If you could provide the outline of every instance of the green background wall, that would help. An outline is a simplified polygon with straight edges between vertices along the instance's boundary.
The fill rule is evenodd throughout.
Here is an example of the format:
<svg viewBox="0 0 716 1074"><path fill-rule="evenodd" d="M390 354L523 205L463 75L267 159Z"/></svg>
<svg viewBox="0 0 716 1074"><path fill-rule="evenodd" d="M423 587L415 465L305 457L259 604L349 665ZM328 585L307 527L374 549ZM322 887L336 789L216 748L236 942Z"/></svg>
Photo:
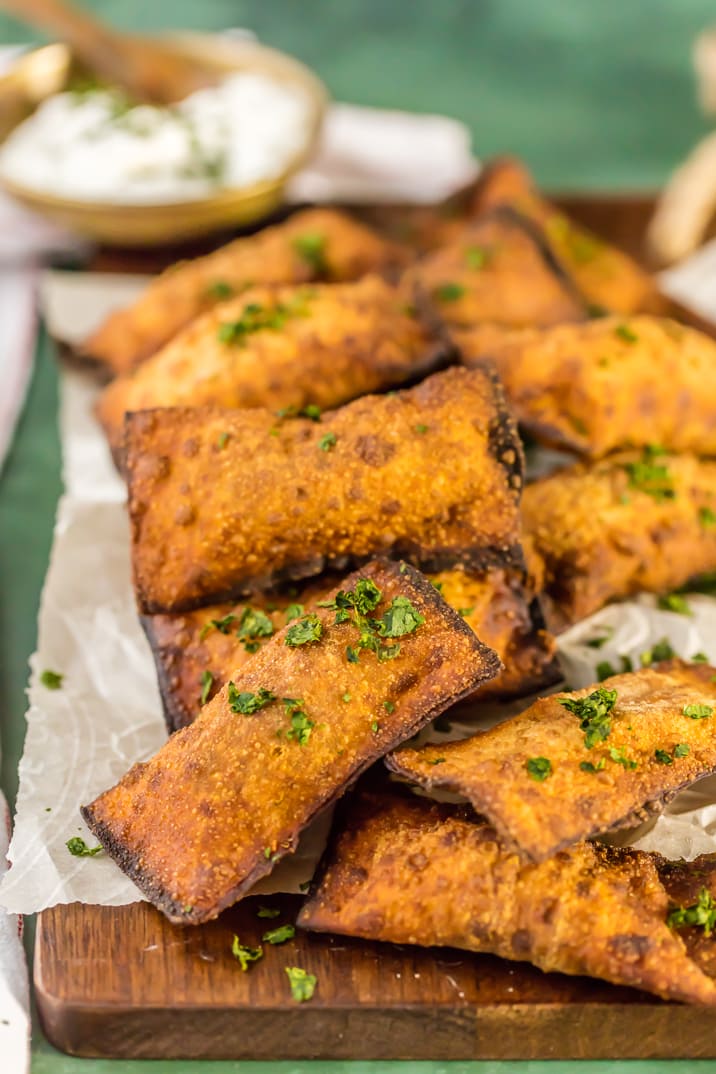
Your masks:
<svg viewBox="0 0 716 1074"><path fill-rule="evenodd" d="M700 29L716 21L714 0L93 0L85 5L125 28L159 29L173 26L212 29L243 25L252 29L266 42L292 52L315 67L336 97L366 104L446 112L470 125L479 155L507 149L524 156L544 183L566 187L641 187L658 185L707 127L696 107L690 57L691 43ZM1 18L0 41L26 41L29 33L15 22Z"/></svg>

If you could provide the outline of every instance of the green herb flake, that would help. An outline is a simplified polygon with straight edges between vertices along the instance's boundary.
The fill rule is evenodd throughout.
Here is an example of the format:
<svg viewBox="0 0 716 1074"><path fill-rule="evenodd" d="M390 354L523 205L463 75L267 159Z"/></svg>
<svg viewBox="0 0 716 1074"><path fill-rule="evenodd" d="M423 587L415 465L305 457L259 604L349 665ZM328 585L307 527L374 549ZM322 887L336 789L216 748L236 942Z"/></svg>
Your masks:
<svg viewBox="0 0 716 1074"><path fill-rule="evenodd" d="M296 237L293 241L293 249L315 274L324 276L328 271L328 265L326 257L326 240L324 235L316 232L310 232Z"/></svg>
<svg viewBox="0 0 716 1074"><path fill-rule="evenodd" d="M359 663L359 656L356 650L350 646L346 646L346 656L349 663Z"/></svg>
<svg viewBox="0 0 716 1074"><path fill-rule="evenodd" d="M380 620L370 620L381 637L393 638L401 637L414 632L425 622L425 618L417 610L407 597L400 595L393 598L390 606Z"/></svg>
<svg viewBox="0 0 716 1074"><path fill-rule="evenodd" d="M620 655L621 669L622 673L628 673L633 671L633 663L631 658L627 655Z"/></svg>
<svg viewBox="0 0 716 1074"><path fill-rule="evenodd" d="M612 761L619 764L627 770L635 770L638 766L637 762L627 757L625 747L609 747L609 755Z"/></svg>
<svg viewBox="0 0 716 1074"><path fill-rule="evenodd" d="M686 599L682 594L675 593L658 596L657 605L661 610L666 610L687 616L692 615L691 607Z"/></svg>
<svg viewBox="0 0 716 1074"><path fill-rule="evenodd" d="M690 746L685 743L680 743L675 746L674 751L674 758L681 758L687 756L690 752Z"/></svg>
<svg viewBox="0 0 716 1074"><path fill-rule="evenodd" d="M57 690L61 688L64 680L64 674L48 669L44 669L40 675L40 683L46 688L50 690Z"/></svg>
<svg viewBox="0 0 716 1074"><path fill-rule="evenodd" d="M675 498L675 491L672 484L671 474L666 464L655 462L655 458L665 453L655 445L644 449L641 460L627 463L625 467L629 482L629 486L651 496L658 502Z"/></svg>
<svg viewBox="0 0 716 1074"><path fill-rule="evenodd" d="M565 698L558 698L558 703L580 718L580 728L585 731L584 742L586 748L590 749L608 737L612 728L612 719L611 714L617 699L617 691L599 687L596 691L581 699Z"/></svg>
<svg viewBox="0 0 716 1074"><path fill-rule="evenodd" d="M651 647L640 654L640 663L643 668L666 660L672 659L676 654L667 638L662 638Z"/></svg>
<svg viewBox="0 0 716 1074"><path fill-rule="evenodd" d="M287 623L299 618L304 614L304 606L299 603L291 603L285 610L285 618Z"/></svg>
<svg viewBox="0 0 716 1074"><path fill-rule="evenodd" d="M701 526L705 529L713 528L716 524L716 514L710 506L702 506L699 510L699 519Z"/></svg>
<svg viewBox="0 0 716 1074"><path fill-rule="evenodd" d="M701 663L708 664L709 660L708 655L702 652L697 652L690 658L692 663Z"/></svg>
<svg viewBox="0 0 716 1074"><path fill-rule="evenodd" d="M604 769L606 765L606 760L603 756L596 764L588 761L584 761L580 763L580 770L592 774L594 774Z"/></svg>
<svg viewBox="0 0 716 1074"><path fill-rule="evenodd" d="M287 715L290 719L291 727L286 733L286 738L295 740L301 746L307 745L316 722L309 718L303 707L304 703L302 699L284 698L282 700Z"/></svg>
<svg viewBox="0 0 716 1074"><path fill-rule="evenodd" d="M467 248L465 252L465 260L467 265L470 269L477 270L485 268L489 261L489 252L483 247L473 245Z"/></svg>
<svg viewBox="0 0 716 1074"><path fill-rule="evenodd" d="M267 845L264 849L264 856L267 860L271 858L273 852L271 847Z"/></svg>
<svg viewBox="0 0 716 1074"><path fill-rule="evenodd" d="M377 733L379 729L379 725L377 721L373 721L371 724L371 729L373 733Z"/></svg>
<svg viewBox="0 0 716 1074"><path fill-rule="evenodd" d="M415 432L422 435L429 431L429 426L425 424L418 424L414 426Z"/></svg>
<svg viewBox="0 0 716 1074"><path fill-rule="evenodd" d="M525 767L530 778L535 781L542 782L552 775L553 770L551 761L545 757L540 756L529 758L526 762Z"/></svg>
<svg viewBox="0 0 716 1074"><path fill-rule="evenodd" d="M202 673L200 679L201 690L200 697L200 704L203 705L207 702L213 683L213 675L211 671L206 668Z"/></svg>
<svg viewBox="0 0 716 1074"><path fill-rule="evenodd" d="M249 645L255 642L257 638L271 637L274 632L274 626L271 619L264 611L247 606L243 611L239 622L238 637L249 651L255 651L260 646L256 645L253 649L249 649Z"/></svg>
<svg viewBox="0 0 716 1074"><path fill-rule="evenodd" d="M329 452L335 447L337 440L336 434L329 432L320 437L318 444L319 449L324 452Z"/></svg>
<svg viewBox="0 0 716 1074"><path fill-rule="evenodd" d="M596 673L598 681L602 682L616 674L615 670L611 663L607 661L600 661L596 667Z"/></svg>
<svg viewBox="0 0 716 1074"><path fill-rule="evenodd" d="M342 696L342 700L346 703L349 703L351 700L351 696L350 692L346 691Z"/></svg>
<svg viewBox="0 0 716 1074"><path fill-rule="evenodd" d="M296 647L318 641L321 638L323 629L321 621L317 615L312 613L304 616L293 623L288 629L285 638L285 645L292 647Z"/></svg>
<svg viewBox="0 0 716 1074"><path fill-rule="evenodd" d="M600 649L605 643L611 639L614 633L614 628L610 626L605 626L601 628L604 632L603 634L588 639L583 643L588 647L594 649Z"/></svg>
<svg viewBox="0 0 716 1074"><path fill-rule="evenodd" d="M673 757L668 751L661 749L656 749L654 755L657 762L664 765L669 765L673 764Z"/></svg>
<svg viewBox="0 0 716 1074"><path fill-rule="evenodd" d="M280 945L292 939L295 935L295 927L290 924L286 924L265 932L262 937L262 941L266 942L272 945Z"/></svg>
<svg viewBox="0 0 716 1074"><path fill-rule="evenodd" d="M262 687L257 693L248 692L239 692L231 680L228 684L228 701L230 709L236 714L252 715L277 698L274 693Z"/></svg>
<svg viewBox="0 0 716 1074"><path fill-rule="evenodd" d="M454 282L445 282L437 287L434 293L436 298L442 302L451 302L459 300L465 293L465 286Z"/></svg>
<svg viewBox="0 0 716 1074"><path fill-rule="evenodd" d="M100 844L93 848L89 848L83 838L76 836L70 838L65 844L70 854L79 857L94 857L102 852L103 848Z"/></svg>
<svg viewBox="0 0 716 1074"><path fill-rule="evenodd" d="M226 281L219 280L209 284L206 290L207 297L220 301L232 297L234 293L233 287Z"/></svg>
<svg viewBox="0 0 716 1074"><path fill-rule="evenodd" d="M384 707L387 713L390 714L394 713L395 709L395 704L388 700L384 702Z"/></svg>
<svg viewBox="0 0 716 1074"><path fill-rule="evenodd" d="M437 758L428 760L427 763L434 766L447 762L445 757L439 757Z"/></svg>
<svg viewBox="0 0 716 1074"><path fill-rule="evenodd" d="M709 937L716 924L716 903L708 889L703 886L699 892L697 902L689 907L676 907L670 911L667 917L667 924L670 928L699 927L703 928L705 936Z"/></svg>
<svg viewBox="0 0 716 1074"><path fill-rule="evenodd" d="M230 613L220 619L212 619L202 627L199 638L201 642L212 629L214 629L225 635L229 634L232 626L237 619L236 614Z"/></svg>
<svg viewBox="0 0 716 1074"><path fill-rule="evenodd" d="M249 968L250 964L257 961L263 957L263 949L261 945L254 948L249 947L241 944L238 935L234 934L231 948L232 954L239 963L241 970L245 973Z"/></svg>
<svg viewBox="0 0 716 1074"><path fill-rule="evenodd" d="M227 432L222 432L217 439L216 446L219 451L223 450L226 446L230 438L230 434Z"/></svg>
<svg viewBox="0 0 716 1074"><path fill-rule="evenodd" d="M273 919L280 916L281 911L277 908L268 907L264 906L260 906L257 912L257 917L264 919Z"/></svg>
<svg viewBox="0 0 716 1074"><path fill-rule="evenodd" d="M466 607L457 609L459 615L464 618L468 617L473 614L475 610L475 606Z"/></svg>
<svg viewBox="0 0 716 1074"><path fill-rule="evenodd" d="M288 977L291 991L292 998L298 1003L309 1001L314 994L317 983L317 979L315 975L308 973L305 969L297 967L285 967L285 971Z"/></svg>
<svg viewBox="0 0 716 1074"><path fill-rule="evenodd" d="M707 704L699 704L695 703L686 705L682 709L683 715L695 720L710 718L713 714L713 707Z"/></svg>
<svg viewBox="0 0 716 1074"><path fill-rule="evenodd" d="M626 343L634 343L638 341L638 335L626 324L620 324L615 329L615 335Z"/></svg>

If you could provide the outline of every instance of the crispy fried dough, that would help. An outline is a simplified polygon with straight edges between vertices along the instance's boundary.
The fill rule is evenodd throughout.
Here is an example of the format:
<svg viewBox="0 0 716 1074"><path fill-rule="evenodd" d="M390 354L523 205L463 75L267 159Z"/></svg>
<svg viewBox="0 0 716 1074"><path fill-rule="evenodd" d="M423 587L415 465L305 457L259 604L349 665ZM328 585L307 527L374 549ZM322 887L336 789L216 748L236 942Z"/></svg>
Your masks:
<svg viewBox="0 0 716 1074"><path fill-rule="evenodd" d="M459 237L424 257L404 273L402 286L407 293L423 294L432 302L446 324L458 327L470 327L487 324L507 327L546 326L564 322L584 320L588 315L586 304L566 274L562 272L530 221L507 209L498 209L465 226Z"/></svg>
<svg viewBox="0 0 716 1074"><path fill-rule="evenodd" d="M665 924L668 901L650 854L583 842L539 865L526 865L500 841L495 831L464 810L394 793L363 790L347 801L318 885L299 914L298 924L304 928L398 943L455 947L533 963L544 971L587 975L653 992L667 999L716 1004L716 987L689 958L682 942Z"/></svg>
<svg viewBox="0 0 716 1074"><path fill-rule="evenodd" d="M407 599L422 619L406 633L389 633L377 652L359 647L360 630L350 614L339 624L334 609L316 610L323 631L318 639L295 645L284 628L234 676L191 726L177 732L149 763L135 765L121 782L81 810L88 824L117 863L172 921L196 924L210 919L233 903L295 847L300 832L371 763L500 670L497 655L482 644L425 578L408 566L378 560L343 581L343 589L351 592L361 579L370 579L379 591L380 603L371 605L371 619L382 619L397 598ZM257 698L263 689L276 697L249 714L242 714L236 698ZM391 659L378 658L390 649Z"/></svg>
<svg viewBox="0 0 716 1074"><path fill-rule="evenodd" d="M214 696L234 672L239 668L294 616L314 609L316 601L322 600L334 583L322 577L297 590L268 594L256 593L240 604L221 604L182 614L145 616L141 618L155 658L166 719L170 732L191 723L200 711L203 686L209 677L205 700ZM506 667L496 678L480 687L479 701L524 695L558 680L559 674L554 657L554 640L545 630L538 606L530 599L518 571L494 567L478 575L458 567L430 576L446 601L459 613L483 643L495 650ZM255 611L262 613L258 618L250 614Z"/></svg>
<svg viewBox="0 0 716 1074"><path fill-rule="evenodd" d="M116 374L125 374L154 353L197 316L223 300L252 286L270 284L300 284L318 280L339 282L356 279L369 272L392 272L404 263L405 254L402 249L341 212L330 209L314 209L295 213L284 222L247 237L237 239L209 255L173 265L154 280L132 305L112 313L81 347L82 356L101 362Z"/></svg>
<svg viewBox="0 0 716 1074"><path fill-rule="evenodd" d="M374 275L354 283L281 288L253 288L200 316L129 376L116 379L104 390L97 411L115 453L120 448L125 412L162 406L215 404L227 408L303 408L309 403L328 410L361 395L415 380L449 363L450 349L419 316L416 307L405 305L391 285Z"/></svg>
<svg viewBox="0 0 716 1074"><path fill-rule="evenodd" d="M487 369L468 371L456 367L430 377L415 388L380 397L365 396L316 422L300 419L279 422L268 410L221 411L208 408L166 409L130 414L127 419L126 461L133 535L134 578L142 612L181 611L279 583L282 579L313 575L379 554L402 556L433 571L458 562L484 568L492 562L523 564L519 540L519 506L523 461L515 426L504 405L498 382Z"/></svg>
<svg viewBox="0 0 716 1074"><path fill-rule="evenodd" d="M606 830L638 823L663 807L682 787L716 770L716 717L709 711L716 707L716 669L675 660L636 672L607 678L602 685L540 699L520 715L468 740L420 749L401 749L387 758L388 768L428 789L439 787L460 793L493 824L503 839L533 861L542 861L563 848ZM588 749L579 716L560 704L560 698L583 699L596 690L617 692L610 734ZM547 760L552 768L547 774L531 773L528 761ZM708 707L709 715L693 719L682 710L692 705ZM673 763L660 763L657 751L668 752ZM689 746L685 757L673 753L678 744ZM598 769L584 771L582 764Z"/></svg>
<svg viewBox="0 0 716 1074"><path fill-rule="evenodd" d="M716 341L696 330L667 319L641 316L626 318L603 318L579 325L563 325L545 330L529 330L489 341L479 331L474 342L469 331L453 335L466 366L489 359L498 367L508 399L521 425L539 441L595 458L616 450L656 443L672 450L716 454Z"/></svg>
<svg viewBox="0 0 716 1074"><path fill-rule="evenodd" d="M490 162L480 175L472 203L472 213L479 214L501 205L510 206L529 218L542 229L554 254L573 277L581 291L592 305L619 313L632 313L645 310L658 311L661 304L654 279L630 257L569 218L540 195L529 172L521 162L513 158L501 157Z"/></svg>
<svg viewBox="0 0 716 1074"><path fill-rule="evenodd" d="M522 500L523 522L528 539L544 566L543 604L550 629L557 631L593 613L609 601L641 591L663 592L680 586L693 576L716 568L716 461L702 461L690 455L672 456L629 453L593 464L581 464L566 468L526 486Z"/></svg>

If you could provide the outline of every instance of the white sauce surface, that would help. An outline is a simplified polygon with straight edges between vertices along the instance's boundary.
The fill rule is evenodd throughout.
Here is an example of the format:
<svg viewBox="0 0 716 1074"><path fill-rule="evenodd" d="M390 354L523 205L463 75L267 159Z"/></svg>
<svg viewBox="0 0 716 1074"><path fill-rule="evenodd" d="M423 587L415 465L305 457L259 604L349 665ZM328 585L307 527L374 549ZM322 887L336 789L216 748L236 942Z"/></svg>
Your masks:
<svg viewBox="0 0 716 1074"><path fill-rule="evenodd" d="M60 197L117 203L161 203L198 199L224 188L242 187L278 176L292 157L305 145L311 114L311 103L302 90L254 73L236 73L215 86L198 91L172 107L128 106L120 91L102 89L60 93L45 100L32 115L14 130L0 150L0 175L21 186Z"/></svg>

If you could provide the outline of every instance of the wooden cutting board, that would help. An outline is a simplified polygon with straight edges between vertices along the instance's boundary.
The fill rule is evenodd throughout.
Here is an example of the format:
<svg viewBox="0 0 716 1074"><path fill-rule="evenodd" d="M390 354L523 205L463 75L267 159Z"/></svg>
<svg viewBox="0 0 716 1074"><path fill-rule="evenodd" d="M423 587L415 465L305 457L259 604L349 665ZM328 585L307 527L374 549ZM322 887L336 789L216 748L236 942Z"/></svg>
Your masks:
<svg viewBox="0 0 716 1074"><path fill-rule="evenodd" d="M421 949L303 933L281 946L264 945L264 958L242 972L230 949L235 933L244 945L255 946L266 929L294 919L301 899L293 896L250 898L206 926L177 928L146 903L114 909L73 904L41 913L36 937L35 984L37 1006L46 1036L59 1049L80 1056L133 1058L292 1059L436 1059L704 1058L716 1056L716 1010L664 1003L644 994L587 979L545 974L527 965L445 949ZM308 1003L293 1001L285 969L296 965L317 976L316 993ZM282 909L275 920L258 919L256 911L261 904Z"/></svg>
<svg viewBox="0 0 716 1074"><path fill-rule="evenodd" d="M651 996L588 979L545 974L527 965L456 951L399 947L303 933L277 948L264 945L265 957L243 973L230 951L234 933L244 944L255 947L265 929L295 919L300 899L285 896L246 900L207 926L176 928L145 903L112 909L78 904L54 907L38 916L34 977L38 1010L46 1036L59 1049L80 1056L129 1058L318 1059L429 1059L716 1058L716 1010L664 1003ZM649 195L577 195L558 199L565 211L639 257L654 199ZM147 252L101 251L93 268L115 271L152 271L177 258L177 252L166 250L149 262ZM313 1000L299 1005L291 997L285 966L299 966L316 975L318 982ZM256 916L260 904L281 907L282 915L271 922ZM714 326L682 313L684 318L716 335ZM181 251L185 257L204 252L200 246Z"/></svg>

